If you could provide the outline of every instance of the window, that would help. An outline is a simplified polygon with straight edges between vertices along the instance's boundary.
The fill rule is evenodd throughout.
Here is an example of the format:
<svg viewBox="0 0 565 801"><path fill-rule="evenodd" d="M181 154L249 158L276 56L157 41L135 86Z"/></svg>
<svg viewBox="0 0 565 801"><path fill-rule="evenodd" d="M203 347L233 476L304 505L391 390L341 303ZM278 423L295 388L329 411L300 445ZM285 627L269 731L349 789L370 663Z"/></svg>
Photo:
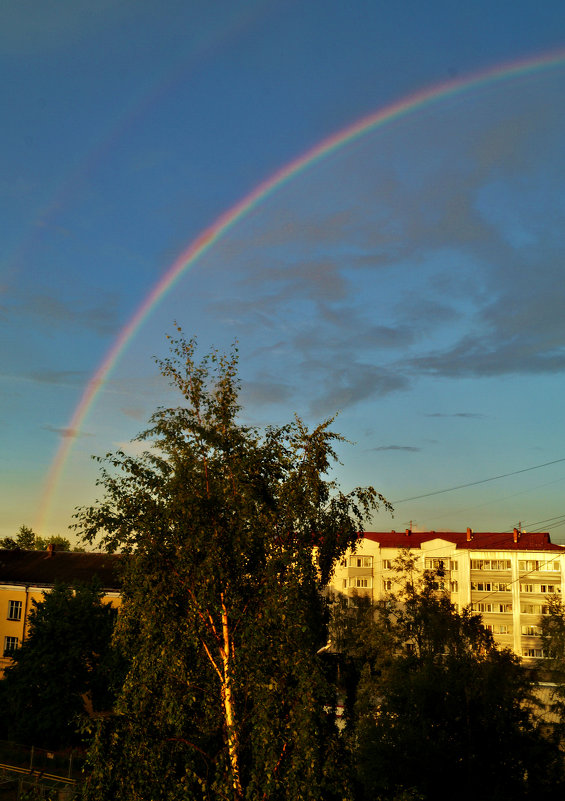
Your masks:
<svg viewBox="0 0 565 801"><path fill-rule="evenodd" d="M393 586L393 584L392 580L388 579L387 579L383 581L384 590L387 591L391 591Z"/></svg>
<svg viewBox="0 0 565 801"><path fill-rule="evenodd" d="M350 567L365 568L372 568L372 556L352 556L349 563Z"/></svg>
<svg viewBox="0 0 565 801"><path fill-rule="evenodd" d="M452 580L450 583L450 588L452 593L457 593L458 591L458 581L456 580Z"/></svg>
<svg viewBox="0 0 565 801"><path fill-rule="evenodd" d="M503 603L501 604L495 604L494 607L495 605L494 611L501 613L507 613L512 612L512 603Z"/></svg>
<svg viewBox="0 0 565 801"><path fill-rule="evenodd" d="M511 560L501 560L479 559L471 559L471 570L507 570L511 569Z"/></svg>
<svg viewBox="0 0 565 801"><path fill-rule="evenodd" d="M529 648L524 651L524 656L534 658L543 658L545 655L543 650L538 648Z"/></svg>
<svg viewBox="0 0 565 801"><path fill-rule="evenodd" d="M527 572L537 571L541 569L544 563L543 563L538 560L519 560L519 570Z"/></svg>
<svg viewBox="0 0 565 801"><path fill-rule="evenodd" d="M382 566L383 570L391 570L392 568L392 560L388 559L383 559Z"/></svg>
<svg viewBox="0 0 565 801"><path fill-rule="evenodd" d="M521 612L524 614L542 614L542 607L538 604L521 604Z"/></svg>
<svg viewBox="0 0 565 801"><path fill-rule="evenodd" d="M343 587L344 589L347 588L347 578L344 578L343 581Z"/></svg>
<svg viewBox="0 0 565 801"><path fill-rule="evenodd" d="M21 620L22 608L22 602L18 601L10 600L8 610L8 619L17 621Z"/></svg>
<svg viewBox="0 0 565 801"><path fill-rule="evenodd" d="M476 604L477 610L480 612L492 612L493 608L491 603L478 603L480 604Z"/></svg>
<svg viewBox="0 0 565 801"><path fill-rule="evenodd" d="M351 579L351 581L355 587L360 588L368 588L372 586L372 579L360 577L355 577L357 578Z"/></svg>
<svg viewBox="0 0 565 801"><path fill-rule="evenodd" d="M6 636L4 643L4 656L10 656L12 652L18 649L18 638L13 636Z"/></svg>
<svg viewBox="0 0 565 801"><path fill-rule="evenodd" d="M561 592L561 588L557 585L551 584L540 584L540 593L556 594Z"/></svg>
<svg viewBox="0 0 565 801"><path fill-rule="evenodd" d="M522 635L529 636L540 636L542 630L538 626L530 625L523 625L521 628Z"/></svg>
<svg viewBox="0 0 565 801"><path fill-rule="evenodd" d="M509 633L509 629L508 625L502 624L486 624L485 627L487 630L496 635L505 635Z"/></svg>
<svg viewBox="0 0 565 801"><path fill-rule="evenodd" d="M492 590L492 586L491 582L471 582L471 589L476 591L483 592L489 592Z"/></svg>
<svg viewBox="0 0 565 801"><path fill-rule="evenodd" d="M433 558L425 558L425 569L429 570L440 571L449 570L449 559Z"/></svg>
<svg viewBox="0 0 565 801"><path fill-rule="evenodd" d="M508 583L502 582L494 582L493 581L492 586L493 591L498 592L509 592L510 590L510 586Z"/></svg>
<svg viewBox="0 0 565 801"><path fill-rule="evenodd" d="M454 571L458 571L458 561L452 561L451 564L451 569Z"/></svg>
<svg viewBox="0 0 565 801"><path fill-rule="evenodd" d="M533 584L520 584L520 591L526 593L532 593L535 591L534 586Z"/></svg>

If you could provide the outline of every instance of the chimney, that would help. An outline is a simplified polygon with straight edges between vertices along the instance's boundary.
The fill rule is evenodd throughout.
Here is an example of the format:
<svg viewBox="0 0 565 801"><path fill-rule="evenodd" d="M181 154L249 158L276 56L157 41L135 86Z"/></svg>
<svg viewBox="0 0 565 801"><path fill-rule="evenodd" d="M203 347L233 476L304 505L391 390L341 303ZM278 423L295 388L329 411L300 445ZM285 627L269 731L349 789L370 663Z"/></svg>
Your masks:
<svg viewBox="0 0 565 801"><path fill-rule="evenodd" d="M520 533L518 529L515 526L513 529L513 541L514 543L518 543L520 537Z"/></svg>
<svg viewBox="0 0 565 801"><path fill-rule="evenodd" d="M405 530L405 535L408 536L411 534L411 529L407 528Z"/></svg>
<svg viewBox="0 0 565 801"><path fill-rule="evenodd" d="M469 527L467 527L466 532L466 541L469 542L473 539L473 532L471 528Z"/></svg>
<svg viewBox="0 0 565 801"><path fill-rule="evenodd" d="M54 554L55 550L55 544L53 543L49 543L47 547L47 554L46 558L52 558Z"/></svg>

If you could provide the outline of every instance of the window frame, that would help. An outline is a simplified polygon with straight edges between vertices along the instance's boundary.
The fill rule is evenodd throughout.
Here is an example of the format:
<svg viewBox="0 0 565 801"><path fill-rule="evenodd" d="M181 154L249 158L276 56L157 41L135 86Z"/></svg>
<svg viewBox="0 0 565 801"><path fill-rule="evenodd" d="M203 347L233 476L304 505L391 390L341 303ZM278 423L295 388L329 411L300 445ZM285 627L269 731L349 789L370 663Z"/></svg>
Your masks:
<svg viewBox="0 0 565 801"><path fill-rule="evenodd" d="M8 600L8 607L7 620L14 621L21 621L22 615L22 610L23 606L22 601L16 600Z"/></svg>
<svg viewBox="0 0 565 801"><path fill-rule="evenodd" d="M8 657L11 658L11 654L18 650L19 646L19 638L15 636L9 635L4 636L4 648L3 653L4 657Z"/></svg>

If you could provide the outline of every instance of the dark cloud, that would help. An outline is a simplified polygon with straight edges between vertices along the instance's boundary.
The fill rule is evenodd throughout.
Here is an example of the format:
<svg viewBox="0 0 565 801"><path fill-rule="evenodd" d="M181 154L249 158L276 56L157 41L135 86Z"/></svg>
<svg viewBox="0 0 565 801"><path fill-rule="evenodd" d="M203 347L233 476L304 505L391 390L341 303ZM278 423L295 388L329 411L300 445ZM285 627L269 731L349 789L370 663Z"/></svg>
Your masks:
<svg viewBox="0 0 565 801"><path fill-rule="evenodd" d="M408 378L391 370L367 363L344 361L322 363L306 362L302 364L301 369L305 376L309 376L314 385L321 390L309 405L314 416L325 416L333 414L366 399L382 397L395 392L407 389L409 385ZM320 375L320 381L314 380Z"/></svg>
<svg viewBox="0 0 565 801"><path fill-rule="evenodd" d="M58 427L50 425L43 425L42 429L59 435L64 438L92 437L94 434L76 429L65 427Z"/></svg>
<svg viewBox="0 0 565 801"><path fill-rule="evenodd" d="M244 381L243 383L241 396L243 405L268 404L272 404L284 402L291 398L293 394L293 390L290 386L278 381L262 380L264 381Z"/></svg>
<svg viewBox="0 0 565 801"><path fill-rule="evenodd" d="M89 329L100 335L110 335L116 333L119 329L119 323L117 313L117 296L113 294L101 293L95 304L85 301L69 302L46 292L32 294L20 304L19 312L30 314L51 326L56 325L81 327Z"/></svg>
<svg viewBox="0 0 565 801"><path fill-rule="evenodd" d="M383 446L379 446L369 449L370 452L375 451L381 452L382 451L395 451L416 452L420 452L422 448L414 446L405 446L392 444L392 445Z"/></svg>
<svg viewBox="0 0 565 801"><path fill-rule="evenodd" d="M60 370L44 370L40 371L32 371L29 375L29 379L42 383L67 386L74 386L82 384L88 378L88 374L82 371Z"/></svg>
<svg viewBox="0 0 565 801"><path fill-rule="evenodd" d="M487 122L476 126L472 102L462 118L446 105L416 131L410 126L389 137L382 131L363 137L354 148L315 170L303 186L297 178L293 207L279 203L263 210L260 226L250 220L245 236L224 243L234 257L230 275L230 301L211 306L261 343L266 352L276 341L275 357L291 373L297 368L308 384L301 390L317 413L333 413L336 409L410 388L419 376L478 377L562 372L565 367L565 282L562 278L565 237L565 207L555 199L561 197L562 169L557 163L555 176L547 174L547 153L537 154L540 140L559 153L558 132L564 131L558 79L553 100L538 99L535 80L527 88L528 103L520 101L522 88L493 88L494 103ZM481 420L482 415L458 411L446 416Z"/></svg>
<svg viewBox="0 0 565 801"><path fill-rule="evenodd" d="M146 410L140 407L129 406L127 407L121 407L121 412L132 419L139 420L145 419L147 416Z"/></svg>
<svg viewBox="0 0 565 801"><path fill-rule="evenodd" d="M477 419L485 419L487 416L481 413L464 412L446 413L438 412L433 413L428 413L424 416L434 418L454 418Z"/></svg>

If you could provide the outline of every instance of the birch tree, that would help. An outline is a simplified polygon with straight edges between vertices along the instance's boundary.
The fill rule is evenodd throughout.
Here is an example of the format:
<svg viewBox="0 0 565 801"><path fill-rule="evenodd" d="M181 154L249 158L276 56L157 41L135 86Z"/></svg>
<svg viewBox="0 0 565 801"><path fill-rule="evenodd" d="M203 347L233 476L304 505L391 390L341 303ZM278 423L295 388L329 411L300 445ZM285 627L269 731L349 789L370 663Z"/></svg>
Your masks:
<svg viewBox="0 0 565 801"><path fill-rule="evenodd" d="M91 772L84 794L87 799L302 799L347 799L349 794L345 752L335 725L335 696L320 649L327 641L327 613L321 591L346 548L354 546L368 516L387 501L370 486L344 494L329 476L339 436L331 431L329 420L310 430L298 417L287 425L259 430L239 422L237 351L226 357L214 351L198 363L195 340L185 341L180 328L160 369L182 395L184 406L157 410L141 438L152 446L135 458L120 452L104 459L100 483L105 492L101 502L80 512L78 525L86 540L125 554L123 607L114 637L131 666L113 714L97 726L90 754Z"/></svg>

